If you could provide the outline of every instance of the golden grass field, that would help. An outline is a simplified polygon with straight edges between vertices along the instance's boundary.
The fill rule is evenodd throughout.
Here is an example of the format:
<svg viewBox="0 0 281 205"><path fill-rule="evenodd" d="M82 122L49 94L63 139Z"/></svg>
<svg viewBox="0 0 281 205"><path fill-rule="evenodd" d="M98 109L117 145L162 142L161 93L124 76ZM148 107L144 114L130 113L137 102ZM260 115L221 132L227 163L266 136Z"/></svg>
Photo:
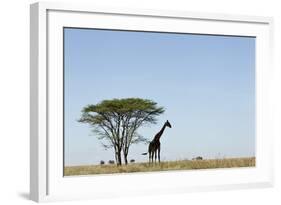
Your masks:
<svg viewBox="0 0 281 205"><path fill-rule="evenodd" d="M183 170L204 169L223 168L246 167L251 167L255 166L255 157L250 157L246 158L231 158L219 159L197 160L188 160L170 161L166 161L159 163L152 164L146 163L131 163L127 165L118 166L114 165L97 165L75 166L69 166L64 168L64 176L83 175L104 174L121 173L144 172L158 171L179 170Z"/></svg>

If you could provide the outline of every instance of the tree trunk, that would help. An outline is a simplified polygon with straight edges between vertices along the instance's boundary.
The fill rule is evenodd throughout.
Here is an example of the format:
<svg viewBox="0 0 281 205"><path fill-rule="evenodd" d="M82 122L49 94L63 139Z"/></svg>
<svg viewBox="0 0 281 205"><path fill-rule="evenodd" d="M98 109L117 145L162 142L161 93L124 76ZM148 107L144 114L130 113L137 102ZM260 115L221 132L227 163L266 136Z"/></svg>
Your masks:
<svg viewBox="0 0 281 205"><path fill-rule="evenodd" d="M116 165L118 166L122 165L122 162L121 151L115 150L115 157Z"/></svg>
<svg viewBox="0 0 281 205"><path fill-rule="evenodd" d="M123 155L125 164L127 165L128 163L127 156L128 158L128 150L123 150Z"/></svg>
<svg viewBox="0 0 281 205"><path fill-rule="evenodd" d="M122 165L122 163L121 150L119 149L117 150L116 151L115 155L117 167L118 166Z"/></svg>
<svg viewBox="0 0 281 205"><path fill-rule="evenodd" d="M124 159L126 166L128 164L127 155L124 154Z"/></svg>
<svg viewBox="0 0 281 205"><path fill-rule="evenodd" d="M122 161L121 152L118 152L118 161L117 165L119 166L122 165Z"/></svg>
<svg viewBox="0 0 281 205"><path fill-rule="evenodd" d="M122 158L121 153L122 149L117 146L115 146L114 149L115 155L115 159L117 166L123 165L122 164Z"/></svg>

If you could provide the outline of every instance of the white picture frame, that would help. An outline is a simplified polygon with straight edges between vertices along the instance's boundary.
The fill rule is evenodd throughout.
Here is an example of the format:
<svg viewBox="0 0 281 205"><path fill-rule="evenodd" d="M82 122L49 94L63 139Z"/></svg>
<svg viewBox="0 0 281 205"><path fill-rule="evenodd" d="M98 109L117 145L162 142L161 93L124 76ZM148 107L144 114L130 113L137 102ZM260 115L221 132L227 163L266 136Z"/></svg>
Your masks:
<svg viewBox="0 0 281 205"><path fill-rule="evenodd" d="M59 200L84 199L107 197L168 193L258 187L268 187L273 186L273 156L272 111L270 107L272 103L272 89L271 85L272 71L273 18L268 17L248 16L191 12L183 11L167 11L115 8L98 8L93 5L62 3L40 3L31 4L30 21L30 75L31 79L30 88L30 116L31 120L30 135L30 198L36 202ZM162 172L74 177L63 177L63 158L62 129L61 125L63 104L62 73L62 44L63 38L62 27L77 27L157 31L228 35L255 36L257 40L256 46L256 168L238 168L207 170ZM148 187L146 181L153 181Z"/></svg>

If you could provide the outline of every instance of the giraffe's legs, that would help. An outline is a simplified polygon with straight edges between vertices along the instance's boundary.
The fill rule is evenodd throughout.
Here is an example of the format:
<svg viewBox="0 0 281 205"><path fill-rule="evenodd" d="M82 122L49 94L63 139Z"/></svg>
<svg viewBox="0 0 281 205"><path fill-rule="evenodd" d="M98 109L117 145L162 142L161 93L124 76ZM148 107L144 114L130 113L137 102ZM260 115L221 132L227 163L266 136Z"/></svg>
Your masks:
<svg viewBox="0 0 281 205"><path fill-rule="evenodd" d="M159 144L158 153L158 160L160 164L160 148L161 146Z"/></svg>
<svg viewBox="0 0 281 205"><path fill-rule="evenodd" d="M151 159L153 164L154 155L154 151L151 152L152 156Z"/></svg>
<svg viewBox="0 0 281 205"><path fill-rule="evenodd" d="M157 148L155 151L155 164L157 161Z"/></svg>

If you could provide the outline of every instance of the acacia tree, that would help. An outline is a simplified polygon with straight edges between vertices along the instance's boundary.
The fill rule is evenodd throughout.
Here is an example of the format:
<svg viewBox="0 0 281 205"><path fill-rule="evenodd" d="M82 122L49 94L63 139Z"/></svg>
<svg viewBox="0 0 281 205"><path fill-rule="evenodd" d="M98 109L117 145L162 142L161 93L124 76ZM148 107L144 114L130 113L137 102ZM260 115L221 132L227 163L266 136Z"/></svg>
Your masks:
<svg viewBox="0 0 281 205"><path fill-rule="evenodd" d="M141 136L137 131L138 128L146 124L155 124L157 120L156 117L164 112L164 107L158 107L156 102L147 99L133 98L126 98L124 99L119 99L105 100L95 105L88 105L83 108L81 117L78 122L86 123L90 124L91 127L93 127L93 132L97 134L98 139L102 141L102 145L106 148L113 148L115 153L115 158L118 166L122 164L122 152L123 154L125 164L129 163L127 159L130 147L132 144L146 141L147 139Z"/></svg>

